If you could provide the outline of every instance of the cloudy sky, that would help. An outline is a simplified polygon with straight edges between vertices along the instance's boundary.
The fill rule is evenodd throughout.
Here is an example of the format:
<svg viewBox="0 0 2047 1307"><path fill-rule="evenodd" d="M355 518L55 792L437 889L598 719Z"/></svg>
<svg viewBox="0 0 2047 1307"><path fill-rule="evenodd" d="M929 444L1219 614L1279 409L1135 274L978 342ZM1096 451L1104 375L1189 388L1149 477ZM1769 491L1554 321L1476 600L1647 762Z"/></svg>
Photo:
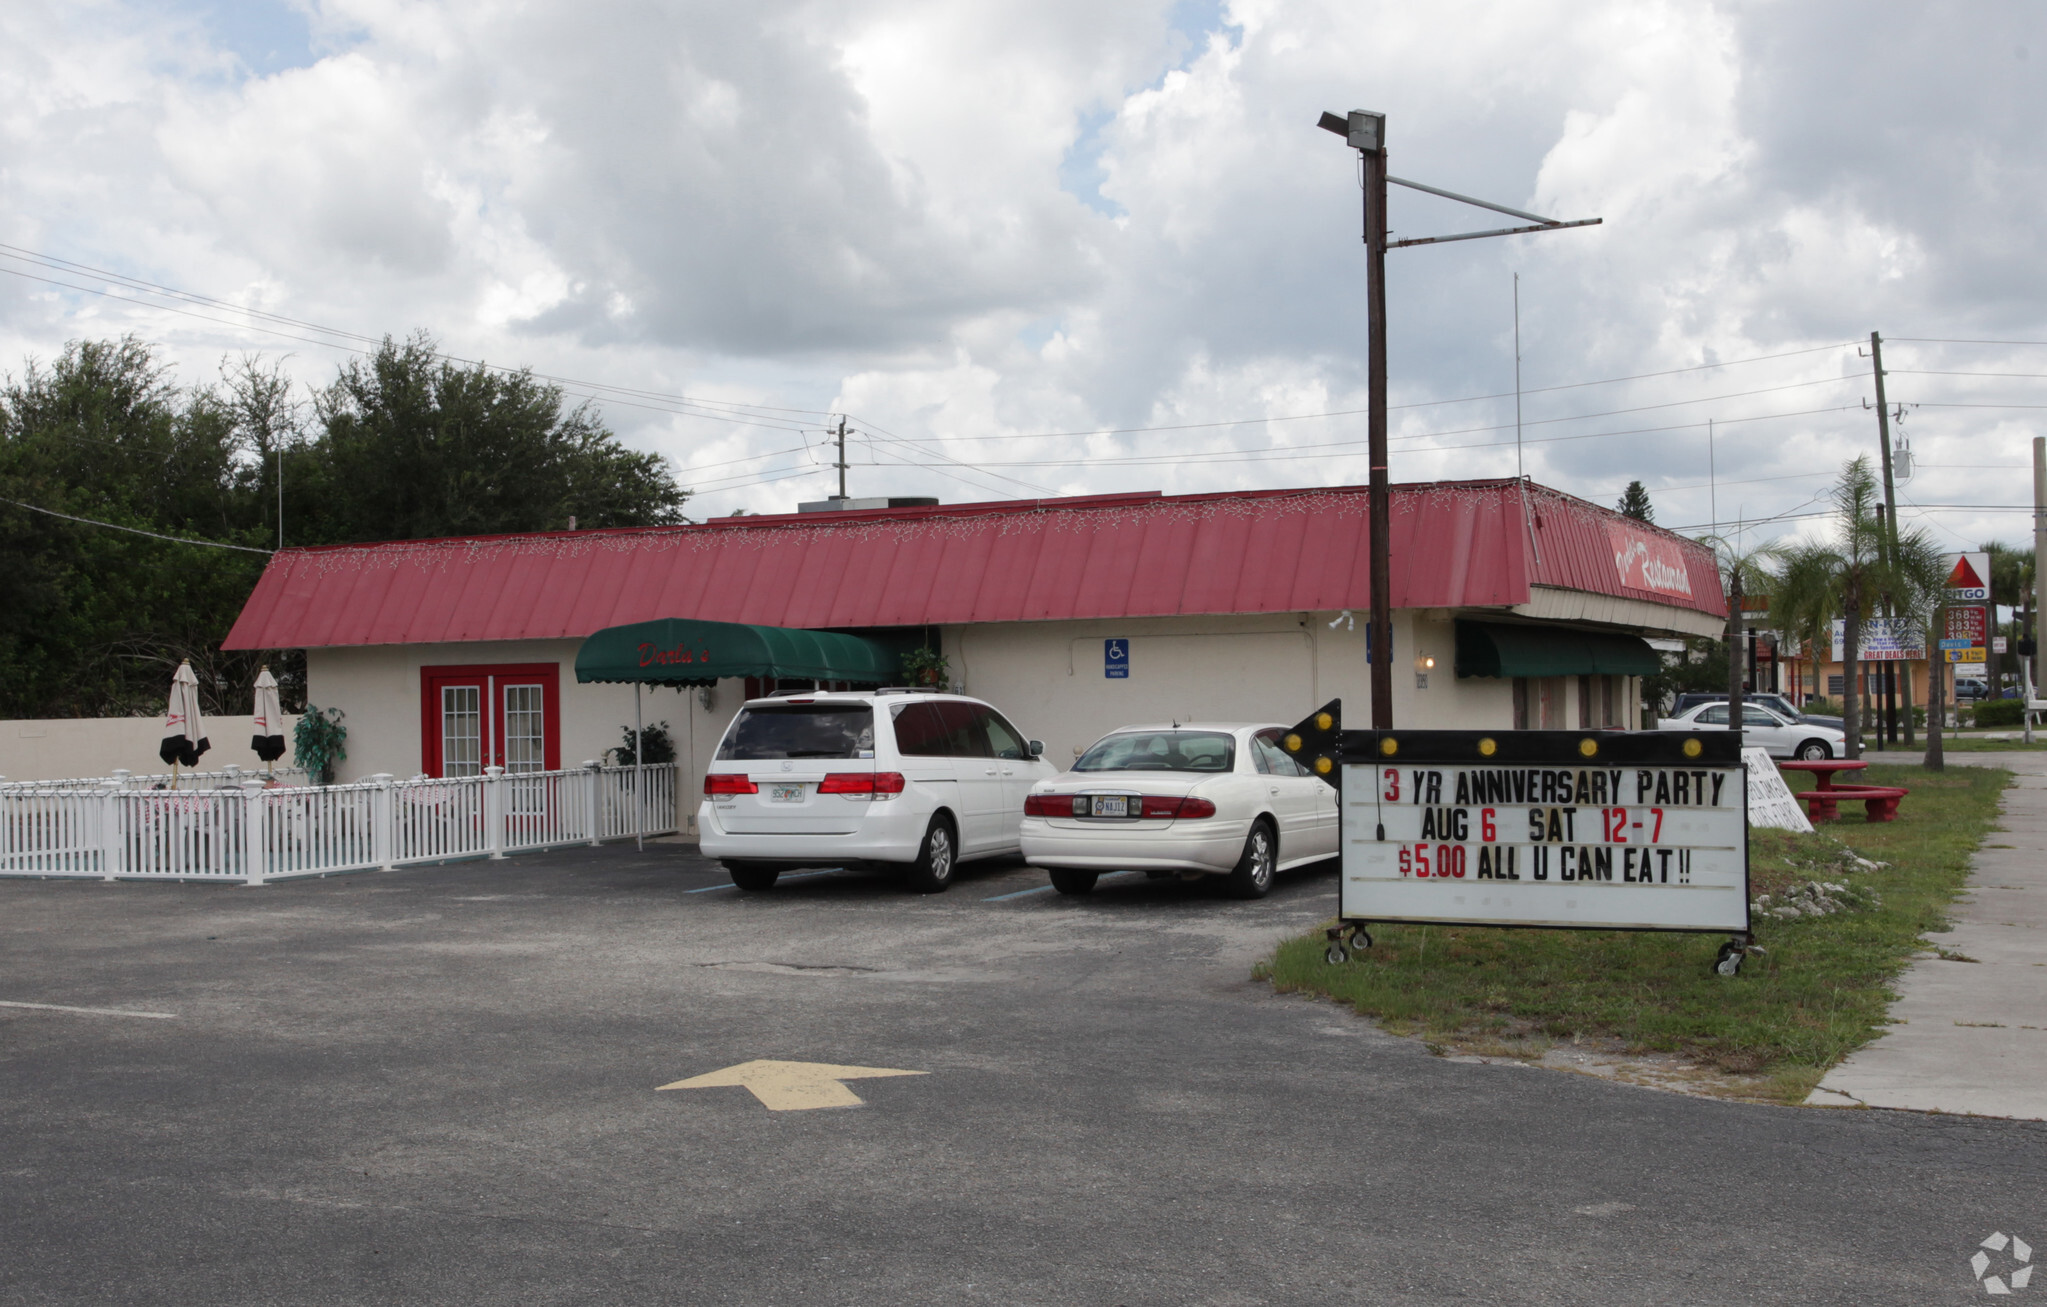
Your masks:
<svg viewBox="0 0 2047 1307"><path fill-rule="evenodd" d="M1393 252L1389 278L1396 481L1515 473L1513 276L1520 275L1525 470L1542 482L1607 503L1639 476L1665 525L1799 531L1843 459L1877 450L1867 335L1878 330L1918 469L1901 494L1945 546L2029 533L2027 463L2030 435L2047 431L2047 343L2047 289L2046 11L2034 0L1940 3L1242 0L818 0L808 3L439 3L434 0L16 0L0 14L0 366L129 330L159 344L186 381L208 381L224 355L263 350L317 385L363 340L425 328L454 356L530 367L596 399L623 439L673 458L701 515L789 509L832 488L821 432L848 417L854 494L935 494L950 502L1029 495L1362 483L1364 479L1363 273L1354 154L1314 124L1322 110L1384 110L1394 174L1601 227ZM1499 216L1396 189L1395 238L1504 226Z"/></svg>

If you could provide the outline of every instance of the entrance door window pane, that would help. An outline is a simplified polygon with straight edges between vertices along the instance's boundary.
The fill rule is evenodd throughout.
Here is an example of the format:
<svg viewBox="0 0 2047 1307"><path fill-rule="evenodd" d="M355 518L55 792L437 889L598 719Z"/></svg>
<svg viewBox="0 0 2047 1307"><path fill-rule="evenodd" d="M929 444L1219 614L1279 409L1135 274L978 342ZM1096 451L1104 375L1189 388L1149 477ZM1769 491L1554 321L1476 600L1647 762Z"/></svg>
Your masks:
<svg viewBox="0 0 2047 1307"><path fill-rule="evenodd" d="M442 748L443 775L450 777L478 776L482 771L480 686L442 686L441 697Z"/></svg>
<svg viewBox="0 0 2047 1307"><path fill-rule="evenodd" d="M545 749L542 686L535 684L507 685L504 689L504 763L507 773L536 772L545 770Z"/></svg>

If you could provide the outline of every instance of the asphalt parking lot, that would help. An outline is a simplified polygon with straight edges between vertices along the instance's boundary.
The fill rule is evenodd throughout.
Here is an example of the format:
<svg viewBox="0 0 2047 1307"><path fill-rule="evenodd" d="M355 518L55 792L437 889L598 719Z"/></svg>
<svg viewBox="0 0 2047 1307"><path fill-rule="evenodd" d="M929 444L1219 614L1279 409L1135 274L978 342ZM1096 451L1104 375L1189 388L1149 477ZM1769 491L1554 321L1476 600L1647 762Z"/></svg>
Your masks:
<svg viewBox="0 0 2047 1307"><path fill-rule="evenodd" d="M858 873L812 875L744 896L686 845L629 845L265 886L0 881L0 1001L0 1028L0 1302L28 1304L699 1303L1957 1303L1982 1297L1967 1259L1993 1230L2047 1245L2047 1126L1984 1119L1731 1105L1539 1070L1447 1062L1325 1003L1272 995L1248 970L1273 942L1333 910L1333 872L1295 873L1255 904L1175 882L1112 878L1088 901L1063 901L1025 866L969 867L948 894L920 898ZM659 1088L759 1059L923 1073L840 1081L859 1106L773 1112L747 1087Z"/></svg>

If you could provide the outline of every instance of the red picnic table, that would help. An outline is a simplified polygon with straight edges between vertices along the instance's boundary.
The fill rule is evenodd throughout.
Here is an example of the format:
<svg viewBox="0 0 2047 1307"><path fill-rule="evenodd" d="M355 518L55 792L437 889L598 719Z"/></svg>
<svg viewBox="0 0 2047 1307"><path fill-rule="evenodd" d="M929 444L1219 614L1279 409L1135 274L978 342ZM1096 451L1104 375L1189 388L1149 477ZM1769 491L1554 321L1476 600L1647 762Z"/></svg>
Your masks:
<svg viewBox="0 0 2047 1307"><path fill-rule="evenodd" d="M1816 822L1838 820L1838 803L1845 801L1863 801L1867 819L1871 822L1888 822L1895 819L1899 803L1910 791L1904 788L1834 783L1836 774L1864 770L1869 764L1861 759L1828 759L1807 761L1792 760L1778 763L1779 769L1812 773L1816 776L1815 787L1798 795L1807 802L1810 819Z"/></svg>

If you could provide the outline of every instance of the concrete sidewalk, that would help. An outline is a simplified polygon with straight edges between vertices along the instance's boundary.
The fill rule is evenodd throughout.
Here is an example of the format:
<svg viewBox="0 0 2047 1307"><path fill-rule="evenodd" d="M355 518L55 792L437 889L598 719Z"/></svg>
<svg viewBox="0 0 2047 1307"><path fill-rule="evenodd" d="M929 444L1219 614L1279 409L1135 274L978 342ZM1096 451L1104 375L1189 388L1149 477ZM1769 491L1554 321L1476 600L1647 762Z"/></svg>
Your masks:
<svg viewBox="0 0 2047 1307"><path fill-rule="evenodd" d="M1863 1106L2047 1120L2047 753L1949 754L1946 764L2009 767L2016 779L2005 793L2000 819L1974 857L1971 878L1952 915L1952 931L1927 936L1949 957L1922 957L1901 978L1891 1015L1899 1024L1830 1072L1806 1102L1816 1106ZM1919 754L1870 753L1873 762L1917 763Z"/></svg>

